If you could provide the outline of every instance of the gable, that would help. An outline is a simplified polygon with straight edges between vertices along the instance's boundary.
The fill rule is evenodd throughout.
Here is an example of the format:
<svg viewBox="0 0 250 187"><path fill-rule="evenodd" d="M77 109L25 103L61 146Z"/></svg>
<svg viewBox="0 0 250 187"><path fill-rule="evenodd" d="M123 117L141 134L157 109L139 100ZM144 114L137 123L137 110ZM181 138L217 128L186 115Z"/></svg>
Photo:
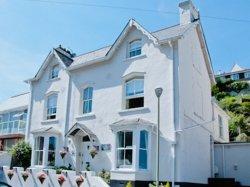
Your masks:
<svg viewBox="0 0 250 187"><path fill-rule="evenodd" d="M59 50L53 49L48 55L43 63L34 77L30 79L24 81L27 83L31 83L30 82L39 80L44 73L48 66L51 65L56 65L58 63L63 69L66 69L73 61L74 60L70 60L69 57L67 57L58 51ZM57 63L55 63L56 60ZM50 64L53 63L55 64Z"/></svg>

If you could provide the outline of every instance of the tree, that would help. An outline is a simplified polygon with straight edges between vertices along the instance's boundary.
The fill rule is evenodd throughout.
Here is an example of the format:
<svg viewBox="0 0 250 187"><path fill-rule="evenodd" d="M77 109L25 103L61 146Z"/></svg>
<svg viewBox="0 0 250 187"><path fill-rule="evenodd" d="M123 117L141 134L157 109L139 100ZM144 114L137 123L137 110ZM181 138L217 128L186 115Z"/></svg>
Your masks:
<svg viewBox="0 0 250 187"><path fill-rule="evenodd" d="M231 86L232 90L238 93L242 90L247 89L249 86L247 82L234 82L230 84L232 85Z"/></svg>
<svg viewBox="0 0 250 187"><path fill-rule="evenodd" d="M30 166L31 154L31 150L32 152L31 146L27 143L25 141L21 140L15 145L11 148L9 152L11 153L12 157L11 166L14 167L12 166L22 167L26 169L27 168Z"/></svg>

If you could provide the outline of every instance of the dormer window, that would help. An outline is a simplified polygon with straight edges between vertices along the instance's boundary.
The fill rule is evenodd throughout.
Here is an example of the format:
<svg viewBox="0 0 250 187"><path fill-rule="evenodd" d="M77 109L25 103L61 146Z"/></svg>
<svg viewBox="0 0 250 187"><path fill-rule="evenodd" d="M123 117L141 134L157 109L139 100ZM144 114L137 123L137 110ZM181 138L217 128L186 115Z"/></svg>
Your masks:
<svg viewBox="0 0 250 187"><path fill-rule="evenodd" d="M59 70L59 65L56 65L52 67L50 74L50 79L53 79L58 78Z"/></svg>
<svg viewBox="0 0 250 187"><path fill-rule="evenodd" d="M142 107L144 106L144 79L139 77L138 78L134 78L130 80L128 80L125 84L125 93L126 105L126 109L128 109Z"/></svg>
<svg viewBox="0 0 250 187"><path fill-rule="evenodd" d="M50 119L56 119L57 107L57 94L53 94L49 96L47 100L47 117L48 121Z"/></svg>
<svg viewBox="0 0 250 187"><path fill-rule="evenodd" d="M141 55L141 48L142 46L140 38L139 40L135 40L129 43L129 57L133 57L136 56Z"/></svg>

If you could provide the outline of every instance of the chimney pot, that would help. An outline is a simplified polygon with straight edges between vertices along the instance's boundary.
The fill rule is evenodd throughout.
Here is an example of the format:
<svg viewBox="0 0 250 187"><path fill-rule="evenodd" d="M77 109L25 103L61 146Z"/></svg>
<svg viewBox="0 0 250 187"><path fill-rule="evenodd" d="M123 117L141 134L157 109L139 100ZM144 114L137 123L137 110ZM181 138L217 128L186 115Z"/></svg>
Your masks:
<svg viewBox="0 0 250 187"><path fill-rule="evenodd" d="M180 24L183 25L191 23L199 19L199 12L194 6L191 0L187 0L187 1L182 2L179 4L180 18Z"/></svg>

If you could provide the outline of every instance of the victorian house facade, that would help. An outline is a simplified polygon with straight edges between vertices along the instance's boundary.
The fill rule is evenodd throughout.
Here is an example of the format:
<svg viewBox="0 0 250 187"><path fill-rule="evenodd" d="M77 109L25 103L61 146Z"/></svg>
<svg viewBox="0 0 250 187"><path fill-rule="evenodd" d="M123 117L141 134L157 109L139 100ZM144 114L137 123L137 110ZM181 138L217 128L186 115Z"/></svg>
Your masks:
<svg viewBox="0 0 250 187"><path fill-rule="evenodd" d="M215 81L208 51L198 12L190 0L179 4L180 12L180 24L153 32L149 32L134 20L130 20L116 40L112 45L77 56L61 47L55 48L50 52L35 77L26 81L31 87L27 132L26 139L33 145L32 158L32 167L50 167L70 164L77 171L89 169L97 172L103 169L110 171L112 185L117 186L123 181L132 181L136 183L155 180L155 154L157 114L157 100L154 89L158 87L163 87L160 106L161 112L160 125L160 181L175 181L185 183L207 183L207 178L212 175L212 155L213 141L228 142L227 119L226 114L222 113L219 127L213 111L218 111L212 101L210 90ZM62 158L60 154L67 154Z"/></svg>

